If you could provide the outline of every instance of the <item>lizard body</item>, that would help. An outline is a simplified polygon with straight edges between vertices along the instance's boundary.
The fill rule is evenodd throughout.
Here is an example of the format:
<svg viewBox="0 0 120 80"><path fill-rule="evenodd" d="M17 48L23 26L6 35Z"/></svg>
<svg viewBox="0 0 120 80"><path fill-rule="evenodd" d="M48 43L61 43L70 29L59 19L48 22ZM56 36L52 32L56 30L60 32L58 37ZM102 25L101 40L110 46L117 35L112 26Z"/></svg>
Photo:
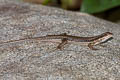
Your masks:
<svg viewBox="0 0 120 80"><path fill-rule="evenodd" d="M113 37L113 33L109 32L104 32L106 33L103 33L99 35L91 37L82 37L76 36L68 35L65 33L58 35L48 35L39 37L27 38L17 40L13 40L5 42L2 43L6 43L18 41L29 39L35 39L42 40L45 41L43 40L56 39L60 39L62 41L58 46L57 48L61 49L65 44L67 44L68 41L81 42L86 42L87 43L89 48L93 50L98 50L92 46L94 46L102 43L108 40Z"/></svg>

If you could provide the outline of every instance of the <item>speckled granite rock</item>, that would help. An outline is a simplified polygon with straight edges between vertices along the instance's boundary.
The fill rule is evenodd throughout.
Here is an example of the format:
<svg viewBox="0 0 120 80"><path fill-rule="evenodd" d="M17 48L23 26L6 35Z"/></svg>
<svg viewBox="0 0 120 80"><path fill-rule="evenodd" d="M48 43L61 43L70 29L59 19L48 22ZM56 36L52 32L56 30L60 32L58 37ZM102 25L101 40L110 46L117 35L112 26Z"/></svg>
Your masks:
<svg viewBox="0 0 120 80"><path fill-rule="evenodd" d="M38 40L28 40L22 41L3 44L0 44L0 80L120 80L120 26L116 24L96 18L90 15L83 13L79 13L64 11L65 10L55 8L47 7L40 5L36 5L25 3L17 2L14 0L0 0L0 43L5 42L10 40L14 40L29 37L41 36L49 34L54 34L67 33L72 35L81 36L91 36L100 34L107 31L114 33L114 39L105 43L106 47L95 46L101 50L94 51L85 46L78 43L74 44L69 44L65 46L64 50L60 51L61 50L54 50L58 43L45 42L41 42Z"/></svg>

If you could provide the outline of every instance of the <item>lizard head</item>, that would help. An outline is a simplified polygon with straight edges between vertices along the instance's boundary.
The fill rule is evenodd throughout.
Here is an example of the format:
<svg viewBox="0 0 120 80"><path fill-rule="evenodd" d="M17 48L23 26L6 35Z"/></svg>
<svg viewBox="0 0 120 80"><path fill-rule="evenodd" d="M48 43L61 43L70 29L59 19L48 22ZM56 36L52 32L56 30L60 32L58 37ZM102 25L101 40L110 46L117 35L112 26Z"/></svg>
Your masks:
<svg viewBox="0 0 120 80"><path fill-rule="evenodd" d="M109 32L106 32L102 34L104 34L104 35L109 37L113 37L113 33Z"/></svg>
<svg viewBox="0 0 120 80"><path fill-rule="evenodd" d="M113 39L113 33L109 32L107 32L103 33L102 43L103 42L105 42L109 40Z"/></svg>

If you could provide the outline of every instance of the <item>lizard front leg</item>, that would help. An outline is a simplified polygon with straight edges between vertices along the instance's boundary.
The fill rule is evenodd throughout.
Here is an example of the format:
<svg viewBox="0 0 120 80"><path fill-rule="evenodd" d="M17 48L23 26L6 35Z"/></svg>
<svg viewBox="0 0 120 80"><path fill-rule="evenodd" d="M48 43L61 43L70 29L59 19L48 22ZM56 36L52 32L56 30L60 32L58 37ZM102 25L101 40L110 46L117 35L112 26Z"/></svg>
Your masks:
<svg viewBox="0 0 120 80"><path fill-rule="evenodd" d="M99 49L92 47L95 46L96 43L92 42L93 43L89 43L88 46L88 47L93 50L97 50Z"/></svg>

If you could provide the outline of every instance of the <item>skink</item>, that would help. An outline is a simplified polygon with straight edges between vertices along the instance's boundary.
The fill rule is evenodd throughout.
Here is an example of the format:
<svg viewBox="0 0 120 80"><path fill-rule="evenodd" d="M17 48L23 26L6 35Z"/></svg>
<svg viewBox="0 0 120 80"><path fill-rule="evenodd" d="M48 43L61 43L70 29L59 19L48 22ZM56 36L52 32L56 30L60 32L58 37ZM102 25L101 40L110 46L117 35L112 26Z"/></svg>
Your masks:
<svg viewBox="0 0 120 80"><path fill-rule="evenodd" d="M106 33L103 33L99 35L91 37L82 37L76 36L68 35L65 33L57 35L48 35L39 37L27 38L17 40L13 40L5 42L2 43L6 43L18 41L29 39L36 39L43 40L56 39L60 39L61 41L61 43L56 47L59 49L60 49L66 44L67 44L68 41L81 42L86 42L87 43L89 48L93 50L98 50L92 46L94 46L102 43L105 42L110 39L113 38L113 33L109 32L104 32Z"/></svg>

